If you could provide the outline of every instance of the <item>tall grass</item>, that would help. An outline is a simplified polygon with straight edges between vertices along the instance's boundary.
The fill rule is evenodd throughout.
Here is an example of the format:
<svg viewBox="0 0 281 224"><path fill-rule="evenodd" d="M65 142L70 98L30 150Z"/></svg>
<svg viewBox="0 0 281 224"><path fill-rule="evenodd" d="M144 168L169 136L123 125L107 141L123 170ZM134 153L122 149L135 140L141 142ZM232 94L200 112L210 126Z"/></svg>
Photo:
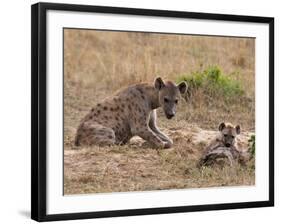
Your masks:
<svg viewBox="0 0 281 224"><path fill-rule="evenodd" d="M201 36L160 34L125 32L116 32L88 30L64 29L64 40L65 75L68 79L84 88L96 88L99 92L98 86L114 90L132 83L143 81L150 82L154 80L155 76L160 76L171 79L176 79L179 74L188 74L199 69L206 69L211 65L219 65L227 75L237 71L242 71L237 78L242 79L244 84L251 87L250 91L253 91L252 84L254 77L254 40L250 38L241 38Z"/></svg>

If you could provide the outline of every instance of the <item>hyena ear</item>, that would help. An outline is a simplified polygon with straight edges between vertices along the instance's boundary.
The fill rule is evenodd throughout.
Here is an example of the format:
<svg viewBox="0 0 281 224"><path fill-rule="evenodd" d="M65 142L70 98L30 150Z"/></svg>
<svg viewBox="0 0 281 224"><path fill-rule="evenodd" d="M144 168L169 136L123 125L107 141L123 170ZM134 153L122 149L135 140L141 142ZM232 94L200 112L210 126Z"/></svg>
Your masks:
<svg viewBox="0 0 281 224"><path fill-rule="evenodd" d="M222 131L226 126L224 122L222 122L219 126L219 131Z"/></svg>
<svg viewBox="0 0 281 224"><path fill-rule="evenodd" d="M157 77L154 82L154 87L158 90L163 89L161 88L165 87L165 85L161 77Z"/></svg>
<svg viewBox="0 0 281 224"><path fill-rule="evenodd" d="M177 85L177 86L179 90L182 95L186 94L188 90L188 86L186 82L184 81L182 81L182 82Z"/></svg>
<svg viewBox="0 0 281 224"><path fill-rule="evenodd" d="M234 128L236 129L236 133L239 134L240 134L241 130L240 125L238 125Z"/></svg>

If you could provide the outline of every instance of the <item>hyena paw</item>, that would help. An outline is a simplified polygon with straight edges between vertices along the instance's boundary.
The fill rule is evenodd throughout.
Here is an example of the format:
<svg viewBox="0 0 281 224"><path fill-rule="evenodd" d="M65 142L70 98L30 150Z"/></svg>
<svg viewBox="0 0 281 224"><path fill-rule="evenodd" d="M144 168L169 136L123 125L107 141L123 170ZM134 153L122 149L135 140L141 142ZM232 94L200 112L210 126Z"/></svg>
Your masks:
<svg viewBox="0 0 281 224"><path fill-rule="evenodd" d="M172 141L165 141L164 144L164 148L167 149L172 147L173 143Z"/></svg>
<svg viewBox="0 0 281 224"><path fill-rule="evenodd" d="M168 137L167 142L169 142L172 146L173 144L173 140L169 138Z"/></svg>

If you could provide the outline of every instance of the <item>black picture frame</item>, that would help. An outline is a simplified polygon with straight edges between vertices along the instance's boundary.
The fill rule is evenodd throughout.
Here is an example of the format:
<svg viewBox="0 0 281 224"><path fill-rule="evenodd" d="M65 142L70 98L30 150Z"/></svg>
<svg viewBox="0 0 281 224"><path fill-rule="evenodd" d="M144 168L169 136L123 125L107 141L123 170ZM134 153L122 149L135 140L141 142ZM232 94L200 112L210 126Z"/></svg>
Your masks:
<svg viewBox="0 0 281 224"><path fill-rule="evenodd" d="M248 208L274 206L274 18L266 17L231 15L174 11L169 11L145 9L110 7L82 5L66 4L43 3L32 4L31 17L31 62L31 87L32 104L31 107L31 119L32 135L31 144L32 149L31 160L31 218L38 221L71 220L78 219L111 217L171 213L214 210ZM57 10L81 12L95 12L116 14L164 17L185 18L225 21L245 22L249 22L269 24L269 95L269 191L269 200L263 201L236 203L214 204L190 206L164 207L154 208L106 211L64 214L54 214L50 215L46 214L46 134L47 124L46 120L47 116L46 112L47 108L46 101L46 34L46 12L49 10Z"/></svg>

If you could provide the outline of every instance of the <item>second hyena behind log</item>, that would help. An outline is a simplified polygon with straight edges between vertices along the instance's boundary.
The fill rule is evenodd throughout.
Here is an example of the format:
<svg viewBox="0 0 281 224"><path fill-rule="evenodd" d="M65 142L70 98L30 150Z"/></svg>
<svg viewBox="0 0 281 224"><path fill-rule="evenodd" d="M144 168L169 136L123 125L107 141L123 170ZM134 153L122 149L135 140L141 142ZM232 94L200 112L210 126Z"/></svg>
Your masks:
<svg viewBox="0 0 281 224"><path fill-rule="evenodd" d="M95 106L85 117L81 122L76 133L75 144L78 145L104 145L125 144L134 136L138 136L151 143L158 148L168 148L172 147L173 141L167 136L159 130L156 124L156 109L162 107L167 118L170 119L176 115L176 105L178 104L180 96L187 92L187 85L185 81L177 85L170 81L164 82L160 77L154 80L154 84L143 83L130 86L125 89L120 91L115 95L106 99Z"/></svg>
<svg viewBox="0 0 281 224"><path fill-rule="evenodd" d="M212 165L217 162L218 162L219 159L223 159L226 158L231 166L232 166L235 161L239 162L243 164L246 160L247 154L243 151L238 150L238 148L235 140L236 136L240 134L241 130L240 131L240 126L238 125L234 127L232 124L228 123L221 123L219 126L219 130L220 132L216 138L208 145L204 151L202 156L199 162L199 166L207 165Z"/></svg>

